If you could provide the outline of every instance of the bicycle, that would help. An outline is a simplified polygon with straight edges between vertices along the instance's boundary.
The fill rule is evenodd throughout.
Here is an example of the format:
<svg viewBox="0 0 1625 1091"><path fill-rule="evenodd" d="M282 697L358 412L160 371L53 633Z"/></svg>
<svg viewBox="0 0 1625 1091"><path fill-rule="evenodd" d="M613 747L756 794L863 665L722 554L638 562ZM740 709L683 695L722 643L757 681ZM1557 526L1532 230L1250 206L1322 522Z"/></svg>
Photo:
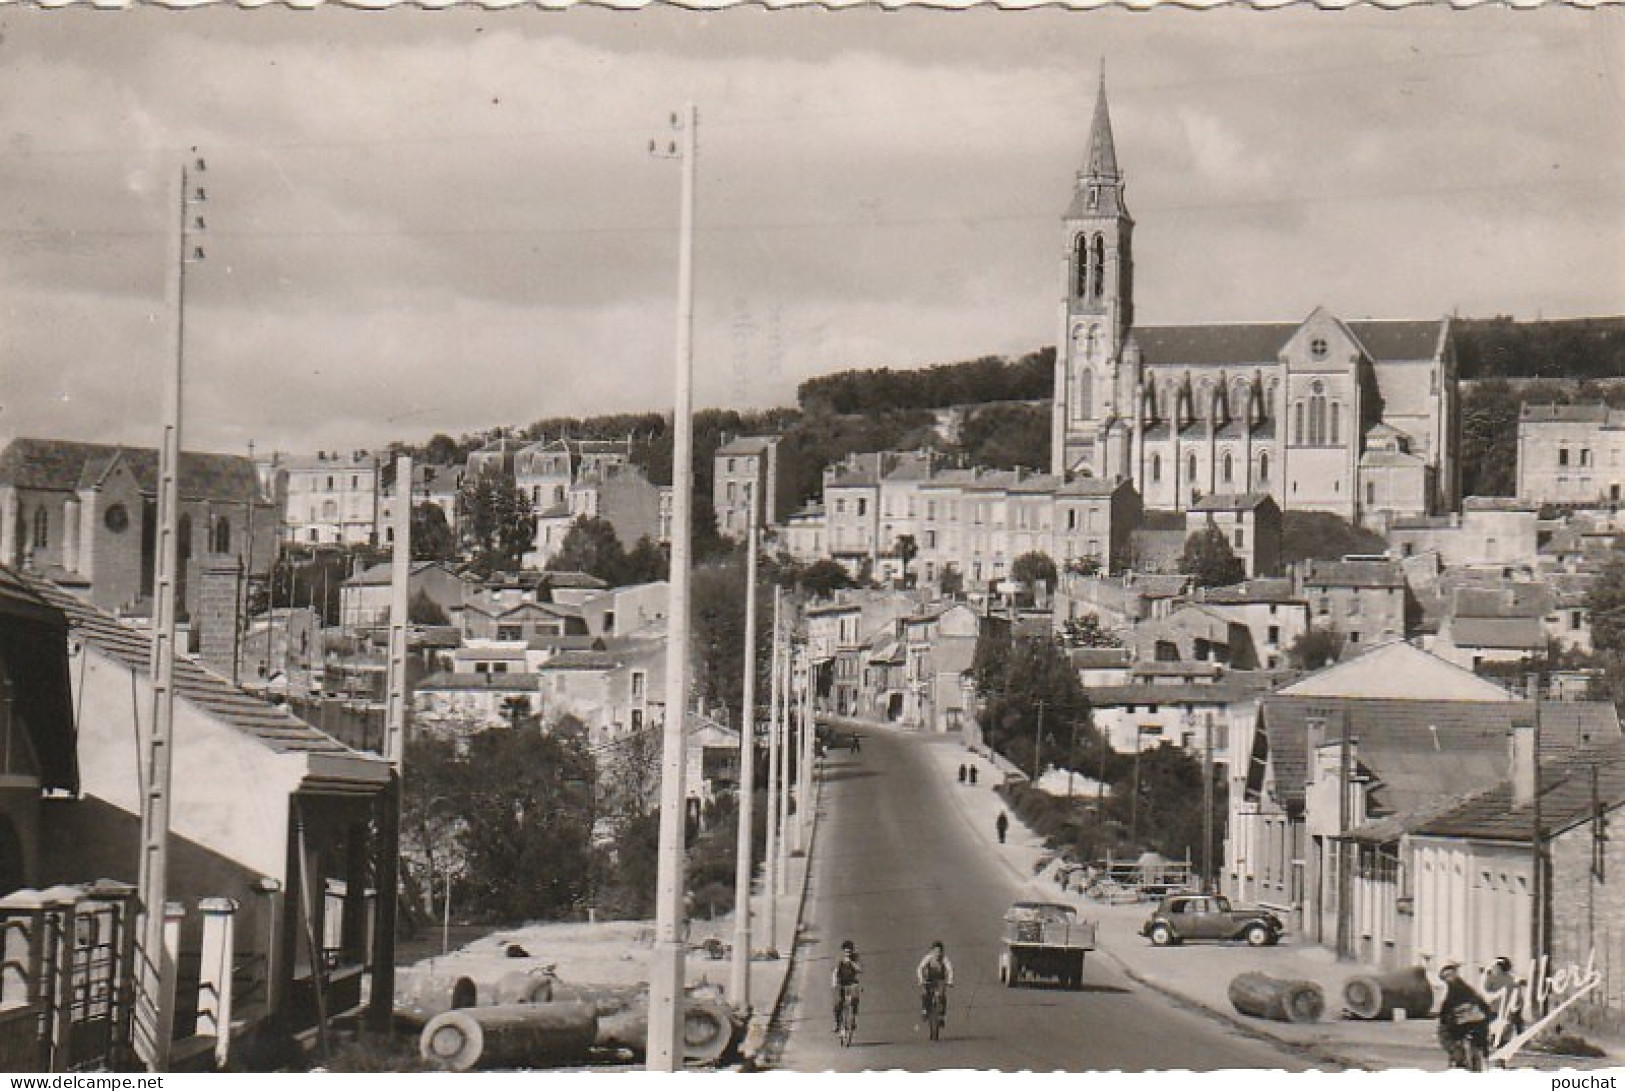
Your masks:
<svg viewBox="0 0 1625 1091"><path fill-rule="evenodd" d="M925 1019L930 1040L935 1041L939 1040L945 1018L947 982L928 982L925 986Z"/></svg>
<svg viewBox="0 0 1625 1091"><path fill-rule="evenodd" d="M840 988L840 1009L837 1021L839 1038L843 1047L850 1047L855 1033L857 1022L859 985L847 985Z"/></svg>

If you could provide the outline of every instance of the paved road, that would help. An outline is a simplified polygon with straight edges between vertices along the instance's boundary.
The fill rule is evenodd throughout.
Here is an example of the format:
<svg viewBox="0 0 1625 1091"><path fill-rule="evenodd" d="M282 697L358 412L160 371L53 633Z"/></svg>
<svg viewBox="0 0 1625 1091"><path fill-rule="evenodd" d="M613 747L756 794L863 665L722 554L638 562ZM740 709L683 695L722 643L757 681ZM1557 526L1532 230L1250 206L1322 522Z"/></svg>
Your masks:
<svg viewBox="0 0 1625 1091"><path fill-rule="evenodd" d="M975 790L945 781L924 748L959 742L872 731L864 735L861 755L835 750L828 761L804 938L777 1060L780 1067L796 1071L966 1068L1049 1071L1268 1068L1302 1071L1309 1066L1299 1057L1239 1033L1206 1015L1178 1008L1166 998L1131 981L1109 959L1096 953L1086 961L1084 989L1078 993L1040 987L1006 989L997 980L999 917L1010 902L1025 895L986 831L973 830L949 793ZM926 945L941 938L956 971L944 1041L931 1043L920 1028L913 970ZM846 937L856 941L865 965L865 985L856 1043L844 1050L834 1038L829 985L833 954Z"/></svg>

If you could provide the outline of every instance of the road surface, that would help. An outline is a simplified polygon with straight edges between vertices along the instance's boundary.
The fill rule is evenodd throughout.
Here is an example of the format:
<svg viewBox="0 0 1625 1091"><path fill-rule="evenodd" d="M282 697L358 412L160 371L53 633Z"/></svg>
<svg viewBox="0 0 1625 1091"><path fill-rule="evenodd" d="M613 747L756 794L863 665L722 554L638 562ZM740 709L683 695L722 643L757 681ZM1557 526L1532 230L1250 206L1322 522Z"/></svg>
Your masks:
<svg viewBox="0 0 1625 1091"><path fill-rule="evenodd" d="M951 793L991 790L985 783L973 789L946 779L927 747L960 745L957 739L862 730L862 752L831 751L826 771L803 941L776 1050L769 1056L778 1067L796 1071L964 1068L1051 1071L1259 1068L1301 1071L1311 1067L1304 1059L1240 1032L1204 1013L1188 1011L1128 978L1109 958L1095 952L1086 959L1084 989L1078 993L1043 987L1005 988L996 979L1001 915L1011 901L1028 896L1003 862L990 831L972 830ZM943 1041L931 1043L920 1025L914 967L931 940L943 939L956 972ZM834 1035L829 986L833 957L843 939L856 941L864 966L864 989L855 1046L844 1050Z"/></svg>

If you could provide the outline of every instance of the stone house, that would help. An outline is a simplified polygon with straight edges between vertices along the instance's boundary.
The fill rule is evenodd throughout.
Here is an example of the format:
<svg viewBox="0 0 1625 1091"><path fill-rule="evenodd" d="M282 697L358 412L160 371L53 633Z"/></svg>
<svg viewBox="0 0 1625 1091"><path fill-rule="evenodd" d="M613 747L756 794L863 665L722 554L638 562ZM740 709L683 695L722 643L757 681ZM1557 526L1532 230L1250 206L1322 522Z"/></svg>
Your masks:
<svg viewBox="0 0 1625 1091"><path fill-rule="evenodd" d="M1214 527L1220 532L1236 557L1244 563L1246 578L1280 576L1282 561L1282 512L1269 493L1213 493L1203 497L1186 510L1186 536Z"/></svg>
<svg viewBox="0 0 1625 1091"><path fill-rule="evenodd" d="M1366 646L1381 644L1410 636L1419 617L1419 607L1398 562L1377 558L1346 558L1340 561L1305 560L1294 571L1298 595L1309 605L1311 626L1333 630L1344 637L1347 651L1356 652Z"/></svg>

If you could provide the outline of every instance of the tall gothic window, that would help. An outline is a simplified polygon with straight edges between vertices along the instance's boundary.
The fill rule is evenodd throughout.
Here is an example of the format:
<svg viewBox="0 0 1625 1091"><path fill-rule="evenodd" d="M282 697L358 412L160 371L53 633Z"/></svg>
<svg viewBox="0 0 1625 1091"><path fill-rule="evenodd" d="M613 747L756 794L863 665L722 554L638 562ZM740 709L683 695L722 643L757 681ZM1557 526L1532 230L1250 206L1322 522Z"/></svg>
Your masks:
<svg viewBox="0 0 1625 1091"><path fill-rule="evenodd" d="M1301 400L1294 403L1293 426L1293 445L1302 445L1304 441L1305 407Z"/></svg>
<svg viewBox="0 0 1625 1091"><path fill-rule="evenodd" d="M231 526L227 517L222 516L217 519L214 533L213 552L220 553L229 553L231 546Z"/></svg>
<svg viewBox="0 0 1625 1091"><path fill-rule="evenodd" d="M1080 373L1077 386L1076 413L1076 419L1087 420L1093 418L1093 380L1092 371L1085 369Z"/></svg>
<svg viewBox="0 0 1625 1091"><path fill-rule="evenodd" d="M1309 406L1308 444L1312 446L1324 446L1327 442L1327 403L1322 384L1317 382L1312 385Z"/></svg>
<svg viewBox="0 0 1625 1091"><path fill-rule="evenodd" d="M1269 478L1269 457L1267 451L1259 455L1259 463L1258 478L1261 484L1267 482Z"/></svg>
<svg viewBox="0 0 1625 1091"><path fill-rule="evenodd" d="M1160 482L1162 478L1162 466L1160 454L1153 454L1151 466L1151 480L1154 482Z"/></svg>
<svg viewBox="0 0 1625 1091"><path fill-rule="evenodd" d="M1102 235L1096 234L1094 238L1092 247L1090 280L1091 280L1092 297L1097 300L1102 298L1104 290L1104 266L1105 260L1104 239Z"/></svg>
<svg viewBox="0 0 1625 1091"><path fill-rule="evenodd" d="M1230 453L1226 451L1223 461L1223 480L1227 483L1233 482L1233 459Z"/></svg>
<svg viewBox="0 0 1625 1091"><path fill-rule="evenodd" d="M1196 453L1192 452L1188 454L1187 465L1187 473L1189 481L1194 482L1198 472L1197 463L1197 458Z"/></svg>
<svg viewBox="0 0 1625 1091"><path fill-rule="evenodd" d="M33 524L33 548L44 550L48 545L48 538L49 530L47 509L43 505L35 509Z"/></svg>
<svg viewBox="0 0 1625 1091"><path fill-rule="evenodd" d="M1074 263L1075 269L1075 295L1080 298L1086 298L1089 293L1089 240L1087 235L1080 234L1077 238L1075 245Z"/></svg>

